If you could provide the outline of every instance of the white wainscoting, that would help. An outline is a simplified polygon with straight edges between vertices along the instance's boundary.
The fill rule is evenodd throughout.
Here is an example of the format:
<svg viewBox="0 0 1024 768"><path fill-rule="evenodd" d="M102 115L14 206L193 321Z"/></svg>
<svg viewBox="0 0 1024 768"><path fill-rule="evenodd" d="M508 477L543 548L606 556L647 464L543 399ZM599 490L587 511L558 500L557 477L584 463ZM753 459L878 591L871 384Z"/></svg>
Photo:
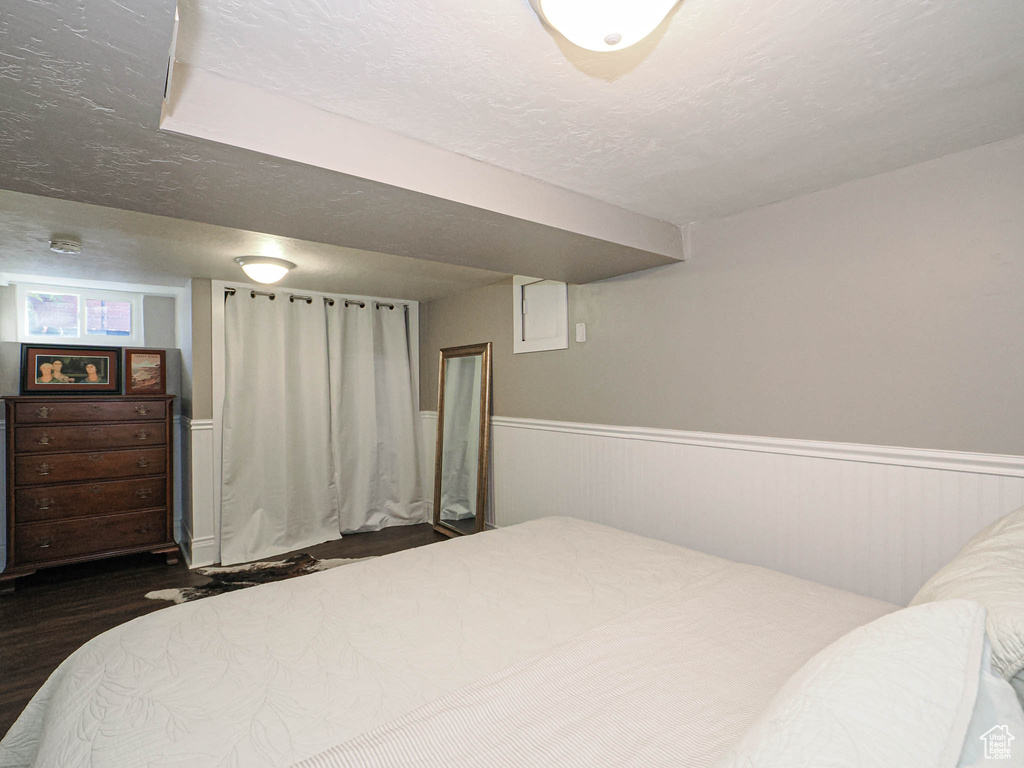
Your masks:
<svg viewBox="0 0 1024 768"><path fill-rule="evenodd" d="M216 510L214 488L214 435L212 419L192 419L188 421L189 433L189 462L191 469L191 508L183 526L183 544L188 565L193 568L212 565L220 561L218 538L219 521L216 517Z"/></svg>
<svg viewBox="0 0 1024 768"><path fill-rule="evenodd" d="M570 515L740 561L751 563L904 605L928 576L950 559L968 538L990 522L1024 504L1024 457L907 449L495 417L492 422L493 494L496 525L502 526L550 515ZM423 412L424 436L436 430L436 412Z"/></svg>

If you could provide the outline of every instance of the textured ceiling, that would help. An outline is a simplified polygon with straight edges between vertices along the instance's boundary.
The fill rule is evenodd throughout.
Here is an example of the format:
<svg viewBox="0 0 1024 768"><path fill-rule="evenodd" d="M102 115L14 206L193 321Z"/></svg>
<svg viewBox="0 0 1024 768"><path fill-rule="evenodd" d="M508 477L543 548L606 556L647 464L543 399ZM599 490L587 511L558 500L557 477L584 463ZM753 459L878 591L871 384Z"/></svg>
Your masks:
<svg viewBox="0 0 1024 768"><path fill-rule="evenodd" d="M658 218L681 223L722 215L1024 132L1024 3L1019 0L684 0L650 40L621 53L601 55L576 50L541 25L526 0L403 0L182 0L178 58L219 77L283 95ZM319 254L308 275L323 279L373 260L368 251L582 282L651 265L650 254L504 214L158 129L174 0L33 0L6 4L0 16L0 188L228 227L240 232L197 239L193 257L158 244L132 226L121 240L101 220L77 226L110 249L104 270L158 282L220 274L225 260L259 233L272 233L293 248ZM25 272L56 212L41 205L38 210L0 216L0 267ZM394 283L424 296L455 292L482 278L479 271L422 274L422 284ZM164 260L133 256L133 250L164 252ZM66 269L87 271L100 262L69 262ZM346 247L320 249L300 241Z"/></svg>
<svg viewBox="0 0 1024 768"><path fill-rule="evenodd" d="M526 0L375 0L262 0L182 0L177 58L224 77L278 93L677 224L723 215L1024 133L1024 1L1003 0L684 0L650 39L620 54L595 54L576 49L542 26Z"/></svg>
<svg viewBox="0 0 1024 768"><path fill-rule="evenodd" d="M638 250L430 196L220 144L160 131L158 127L175 7L174 0L27 0L4 4L0 17L0 189L188 220L294 239L472 267L487 266L505 275L530 256L536 276L583 282L642 268L667 261ZM447 293L459 291L465 282L453 279ZM546 258L558 267L545 274ZM121 262L126 274L137 265ZM165 279L173 279L180 273L170 269ZM42 217L31 226L46 227ZM213 267L195 276L210 276ZM6 260L19 258L8 250Z"/></svg>
<svg viewBox="0 0 1024 768"><path fill-rule="evenodd" d="M233 260L237 256L251 254L282 256L296 263L296 268L281 282L281 286L363 295L427 301L497 281L504 276L500 273L296 240L183 220L7 191L0 191L0 273L8 273L182 286L191 277L249 281ZM83 254L76 256L57 255L48 250L48 242L54 235L69 236L83 243Z"/></svg>

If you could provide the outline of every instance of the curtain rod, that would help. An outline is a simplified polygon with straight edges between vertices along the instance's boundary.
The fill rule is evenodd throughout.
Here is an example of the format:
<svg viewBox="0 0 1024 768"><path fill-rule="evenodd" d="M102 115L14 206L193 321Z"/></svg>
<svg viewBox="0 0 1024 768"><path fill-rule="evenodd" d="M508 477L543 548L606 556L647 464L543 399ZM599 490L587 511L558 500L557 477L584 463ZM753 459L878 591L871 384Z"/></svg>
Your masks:
<svg viewBox="0 0 1024 768"><path fill-rule="evenodd" d="M407 308L408 304L375 301L374 305L376 309L386 308L390 310L394 310L398 307ZM266 296L272 300L276 299L275 292L250 290L250 295L253 299L256 295ZM347 307L354 305L364 309L367 303L360 300L350 299L344 299L344 306ZM293 302L296 300L305 301L311 304L314 297L303 295L289 295L289 300ZM225 295L236 295L237 289L230 287L225 287ZM326 304L334 307L335 299L326 296L322 298Z"/></svg>

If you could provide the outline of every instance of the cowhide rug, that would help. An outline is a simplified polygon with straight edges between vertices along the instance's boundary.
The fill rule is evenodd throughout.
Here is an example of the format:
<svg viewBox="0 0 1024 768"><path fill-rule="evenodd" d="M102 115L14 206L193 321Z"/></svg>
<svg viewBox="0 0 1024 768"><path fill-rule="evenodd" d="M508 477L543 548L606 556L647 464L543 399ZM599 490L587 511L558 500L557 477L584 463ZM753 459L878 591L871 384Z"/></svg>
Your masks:
<svg viewBox="0 0 1024 768"><path fill-rule="evenodd" d="M260 562L238 566L199 568L194 572L209 577L210 582L197 586L153 591L146 594L146 598L183 603L214 595L246 588L257 585L317 572L373 558L334 559L320 560L310 555L303 553L282 561Z"/></svg>

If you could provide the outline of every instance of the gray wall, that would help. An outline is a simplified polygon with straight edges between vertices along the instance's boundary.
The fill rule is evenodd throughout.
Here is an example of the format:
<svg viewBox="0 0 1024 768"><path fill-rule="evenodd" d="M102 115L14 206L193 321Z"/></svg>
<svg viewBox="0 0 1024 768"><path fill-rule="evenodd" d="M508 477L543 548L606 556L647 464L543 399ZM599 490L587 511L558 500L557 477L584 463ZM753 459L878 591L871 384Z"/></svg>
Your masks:
<svg viewBox="0 0 1024 768"><path fill-rule="evenodd" d="M0 286L0 340L11 340L17 338L16 318L16 288L12 285L7 286Z"/></svg>
<svg viewBox="0 0 1024 768"><path fill-rule="evenodd" d="M8 395L18 395L20 391L21 344L14 342L0 342L0 397ZM182 389L181 384L182 360L180 350L173 348L165 348L166 358L167 394L172 394L180 397ZM179 413L179 402L175 400L175 413ZM54 393L60 395L66 393Z"/></svg>
<svg viewBox="0 0 1024 768"><path fill-rule="evenodd" d="M164 348L177 346L175 331L175 299L171 297L146 295L143 299L143 324L146 347Z"/></svg>
<svg viewBox="0 0 1024 768"><path fill-rule="evenodd" d="M191 401L183 404L185 414L194 419L213 419L212 350L212 316L211 297L212 285L210 279L192 278L191 283L191 312L192 354Z"/></svg>
<svg viewBox="0 0 1024 768"><path fill-rule="evenodd" d="M494 407L497 415L766 436L1024 455L1024 136L693 227L692 259L685 263L570 289L570 325L586 321L588 340L561 351L512 355L512 290L509 282L425 305L421 325L421 401L424 408L436 407L437 350L443 346L494 341Z"/></svg>
<svg viewBox="0 0 1024 768"><path fill-rule="evenodd" d="M176 347L175 334L175 301L174 297L151 296L147 295L143 297L144 333L144 347L167 349L168 394L181 395L182 365L181 354ZM13 286L0 286L0 339L8 339L0 342L0 396L19 393L20 344L8 340L18 338L14 322L15 302L15 290ZM115 346L114 339L97 339L97 346ZM39 343L60 343L58 339Z"/></svg>
<svg viewBox="0 0 1024 768"><path fill-rule="evenodd" d="M167 296L144 295L143 300L144 347L169 348L177 346L176 335L175 298ZM16 301L15 286L0 286L0 340L9 341L17 339L16 316Z"/></svg>
<svg viewBox="0 0 1024 768"><path fill-rule="evenodd" d="M20 383L21 345L16 342L0 342L0 396L18 394L20 390Z"/></svg>

